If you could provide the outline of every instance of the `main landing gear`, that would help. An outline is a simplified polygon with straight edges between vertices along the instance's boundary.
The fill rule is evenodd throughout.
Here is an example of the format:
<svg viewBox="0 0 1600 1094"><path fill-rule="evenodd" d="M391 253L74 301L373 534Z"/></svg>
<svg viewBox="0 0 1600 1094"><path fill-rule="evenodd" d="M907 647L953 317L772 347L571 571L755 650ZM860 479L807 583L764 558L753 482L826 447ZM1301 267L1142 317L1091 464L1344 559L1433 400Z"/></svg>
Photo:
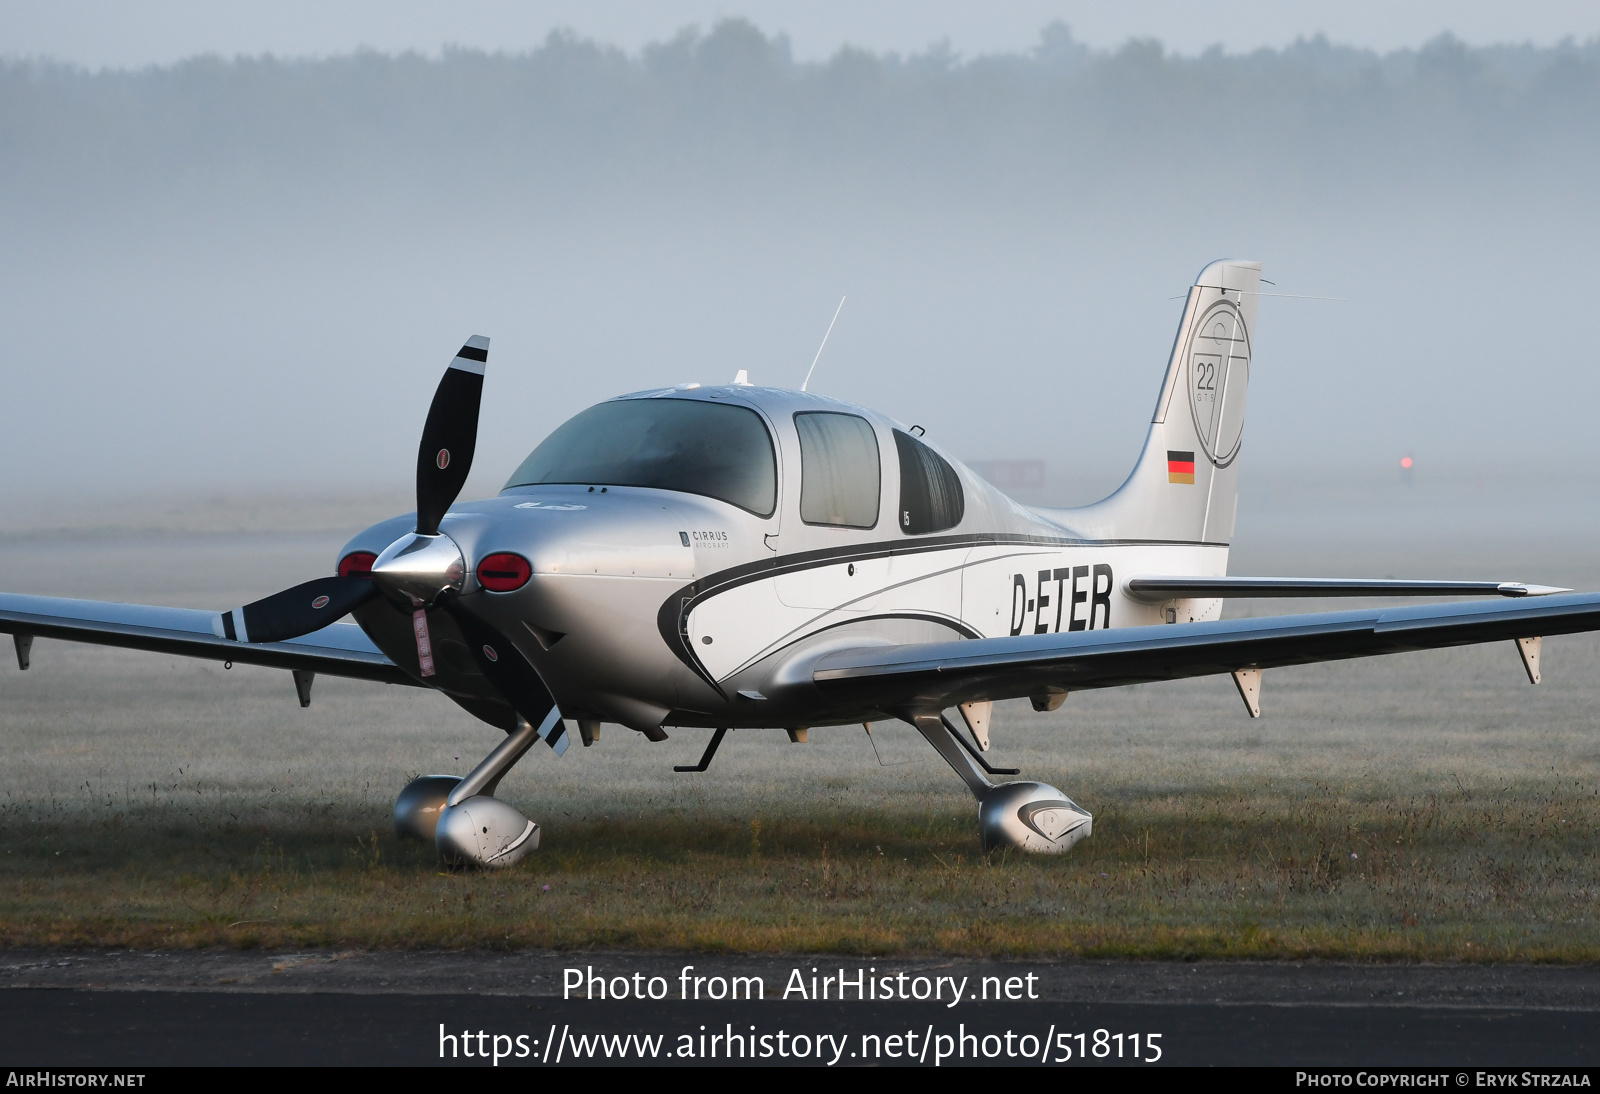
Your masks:
<svg viewBox="0 0 1600 1094"><path fill-rule="evenodd" d="M944 713L923 711L902 714L942 756L966 783L979 803L979 827L983 848L987 851L1009 846L1033 853L1061 854L1092 833L1092 816L1049 784L1030 781L994 784L984 774L1016 774L1016 770L993 768L966 741Z"/></svg>
<svg viewBox="0 0 1600 1094"><path fill-rule="evenodd" d="M542 735L527 721L519 721L519 726L464 778L440 775L423 776L413 780L400 792L394 807L394 826L397 837L434 841L443 863L453 866L502 867L512 865L540 846L540 827L510 805L492 796L501 778Z"/></svg>

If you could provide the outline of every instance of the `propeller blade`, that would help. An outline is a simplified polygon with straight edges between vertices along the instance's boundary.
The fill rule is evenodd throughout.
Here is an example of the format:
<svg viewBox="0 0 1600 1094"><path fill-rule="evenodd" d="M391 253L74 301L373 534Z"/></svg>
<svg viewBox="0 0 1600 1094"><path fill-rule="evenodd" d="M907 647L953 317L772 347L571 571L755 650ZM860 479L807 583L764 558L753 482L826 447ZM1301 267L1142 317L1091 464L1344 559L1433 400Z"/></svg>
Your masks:
<svg viewBox="0 0 1600 1094"><path fill-rule="evenodd" d="M457 596L446 596L437 606L450 615L461 631L481 672L522 717L539 731L539 735L559 755L564 753L569 742L554 699L536 669L498 629L481 618Z"/></svg>
<svg viewBox="0 0 1600 1094"><path fill-rule="evenodd" d="M473 336L461 347L438 386L424 426L417 463L417 534L426 536L437 535L441 519L461 491L470 470L475 449L480 404L489 340L486 336Z"/></svg>
<svg viewBox="0 0 1600 1094"><path fill-rule="evenodd" d="M213 630L218 636L241 642L276 642L310 633L336 621L377 594L378 590L369 577L331 576L306 582L244 606L220 613L213 619Z"/></svg>

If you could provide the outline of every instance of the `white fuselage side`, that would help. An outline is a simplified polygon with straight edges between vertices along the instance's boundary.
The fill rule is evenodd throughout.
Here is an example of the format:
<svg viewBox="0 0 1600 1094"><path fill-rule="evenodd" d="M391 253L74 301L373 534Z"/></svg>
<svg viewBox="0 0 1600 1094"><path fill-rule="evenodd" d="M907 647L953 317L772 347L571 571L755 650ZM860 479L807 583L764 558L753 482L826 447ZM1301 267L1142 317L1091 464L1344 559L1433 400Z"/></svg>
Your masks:
<svg viewBox="0 0 1600 1094"><path fill-rule="evenodd" d="M1220 617L1221 600L1150 603L1128 597L1121 583L1132 574L1224 575L1228 548L1213 544L1035 543L958 543L930 550L848 556L737 584L696 604L688 615L688 635L700 662L713 679L723 681L809 636L847 624L910 617L946 624L954 637L980 638L1199 621Z"/></svg>

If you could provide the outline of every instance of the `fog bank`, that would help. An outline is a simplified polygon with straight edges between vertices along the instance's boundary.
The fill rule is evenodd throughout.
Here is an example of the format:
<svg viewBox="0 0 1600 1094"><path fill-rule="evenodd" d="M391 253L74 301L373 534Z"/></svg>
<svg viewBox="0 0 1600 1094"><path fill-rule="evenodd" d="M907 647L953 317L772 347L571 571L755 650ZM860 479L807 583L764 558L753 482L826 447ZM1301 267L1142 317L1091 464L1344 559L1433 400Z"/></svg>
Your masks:
<svg viewBox="0 0 1600 1094"><path fill-rule="evenodd" d="M238 491L405 494L427 400L454 348L472 332L493 336L479 456L468 492L490 493L543 434L586 405L620 392L677 381L724 382L745 367L756 382L797 386L841 295L850 296L811 386L926 426L931 437L964 458L1039 458L1084 498L1117 484L1140 445L1186 287L1203 264L1224 254L1260 258L1279 296L1261 301L1243 483L1381 479L1407 453L1425 470L1486 477L1503 501L1522 483L1585 471L1595 368L1585 325L1596 291L1594 184L1600 129L1600 46L1470 48L1450 38L1383 56L1318 40L1247 54L1172 55L1153 42L1093 50L1053 25L1030 52L963 60L941 51L904 57L849 50L809 63L750 25L732 21L630 53L566 36L522 54L348 55L319 60L201 58L162 68L97 72L31 61L0 68L0 343L13 500Z"/></svg>

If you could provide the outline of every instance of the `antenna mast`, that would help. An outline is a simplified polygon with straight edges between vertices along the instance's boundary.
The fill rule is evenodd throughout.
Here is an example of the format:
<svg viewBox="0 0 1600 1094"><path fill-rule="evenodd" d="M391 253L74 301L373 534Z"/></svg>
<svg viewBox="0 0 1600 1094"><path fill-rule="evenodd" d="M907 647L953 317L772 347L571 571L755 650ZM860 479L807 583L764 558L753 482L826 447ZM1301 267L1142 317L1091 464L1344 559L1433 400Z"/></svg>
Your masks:
<svg viewBox="0 0 1600 1094"><path fill-rule="evenodd" d="M805 392L812 374L835 324L846 298L843 295L832 319L811 365L802 384L801 391Z"/></svg>

